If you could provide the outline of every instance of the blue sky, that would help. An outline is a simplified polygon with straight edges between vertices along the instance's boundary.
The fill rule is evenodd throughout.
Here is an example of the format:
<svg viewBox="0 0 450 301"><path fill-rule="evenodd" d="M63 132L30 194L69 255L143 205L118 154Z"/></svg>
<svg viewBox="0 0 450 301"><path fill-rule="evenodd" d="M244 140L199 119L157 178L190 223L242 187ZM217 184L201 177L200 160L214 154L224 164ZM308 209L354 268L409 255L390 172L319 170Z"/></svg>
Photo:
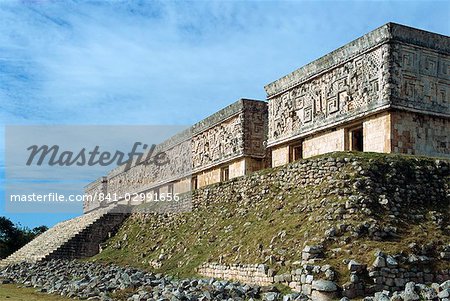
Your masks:
<svg viewBox="0 0 450 301"><path fill-rule="evenodd" d="M450 5L448 1L369 1L301 1L281 2L259 1L168 2L132 1L5 1L0 1L0 164L0 199L4 204L4 126L11 124L158 124L177 125L193 123L242 97L265 99L263 86L346 43L390 21L448 35L450 31L449 15ZM32 227L42 224L52 225L75 214L11 214L5 211L1 205L0 213L23 225Z"/></svg>

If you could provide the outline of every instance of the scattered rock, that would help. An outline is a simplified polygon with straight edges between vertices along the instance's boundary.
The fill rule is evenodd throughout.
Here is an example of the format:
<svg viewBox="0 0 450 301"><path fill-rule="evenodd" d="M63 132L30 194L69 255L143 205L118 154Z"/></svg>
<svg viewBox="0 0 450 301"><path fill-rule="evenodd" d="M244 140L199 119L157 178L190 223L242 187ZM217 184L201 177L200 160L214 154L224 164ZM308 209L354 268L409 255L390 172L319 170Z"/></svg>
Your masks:
<svg viewBox="0 0 450 301"><path fill-rule="evenodd" d="M350 260L348 264L348 269L352 272L360 272L366 269L366 265L358 263L358 262L354 260Z"/></svg>
<svg viewBox="0 0 450 301"><path fill-rule="evenodd" d="M319 279L321 280L316 280L312 282L312 289L323 292L334 292L338 289L337 288L336 284L332 281L327 280L323 280Z"/></svg>
<svg viewBox="0 0 450 301"><path fill-rule="evenodd" d="M378 256L377 256L373 264L374 267L381 268L386 267L386 261L384 257Z"/></svg>

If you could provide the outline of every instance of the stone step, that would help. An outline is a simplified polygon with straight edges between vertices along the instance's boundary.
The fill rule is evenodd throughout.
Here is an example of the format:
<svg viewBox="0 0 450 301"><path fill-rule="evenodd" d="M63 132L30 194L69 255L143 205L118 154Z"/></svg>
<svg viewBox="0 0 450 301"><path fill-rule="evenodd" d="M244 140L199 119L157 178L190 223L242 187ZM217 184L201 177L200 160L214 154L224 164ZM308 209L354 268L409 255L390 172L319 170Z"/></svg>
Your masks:
<svg viewBox="0 0 450 301"><path fill-rule="evenodd" d="M127 215L119 211L116 204L106 208L101 208L78 217L65 221L59 223L37 237L5 259L0 261L0 267L24 261L31 262L35 262L48 259L63 258L69 259L86 257L95 255L98 251L98 245L107 238L109 232L113 232L123 221Z"/></svg>

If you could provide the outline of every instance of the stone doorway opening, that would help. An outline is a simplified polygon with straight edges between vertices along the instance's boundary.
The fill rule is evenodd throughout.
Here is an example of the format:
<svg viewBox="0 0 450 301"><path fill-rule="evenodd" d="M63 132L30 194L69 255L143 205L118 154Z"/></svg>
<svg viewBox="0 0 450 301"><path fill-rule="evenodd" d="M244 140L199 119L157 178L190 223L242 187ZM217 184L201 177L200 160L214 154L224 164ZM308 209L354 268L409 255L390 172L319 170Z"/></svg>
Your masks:
<svg viewBox="0 0 450 301"><path fill-rule="evenodd" d="M197 176L192 176L191 181L191 190L195 190L198 189L198 180Z"/></svg>
<svg viewBox="0 0 450 301"><path fill-rule="evenodd" d="M302 141L301 141L289 146L289 162L293 162L299 160L303 158L303 152Z"/></svg>
<svg viewBox="0 0 450 301"><path fill-rule="evenodd" d="M350 151L364 151L363 136L364 136L363 129L363 125L356 127L349 130L349 143Z"/></svg>
<svg viewBox="0 0 450 301"><path fill-rule="evenodd" d="M221 181L228 181L229 179L229 167L227 166L221 168Z"/></svg>

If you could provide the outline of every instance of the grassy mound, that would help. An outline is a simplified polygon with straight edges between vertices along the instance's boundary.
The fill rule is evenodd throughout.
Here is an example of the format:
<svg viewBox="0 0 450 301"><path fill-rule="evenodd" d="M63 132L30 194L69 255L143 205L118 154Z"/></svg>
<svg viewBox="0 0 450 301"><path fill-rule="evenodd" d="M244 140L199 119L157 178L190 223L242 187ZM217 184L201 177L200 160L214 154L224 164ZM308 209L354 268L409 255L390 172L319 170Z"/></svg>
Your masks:
<svg viewBox="0 0 450 301"><path fill-rule="evenodd" d="M303 246L322 244L325 250L325 258L320 262L331 264L337 271L342 283L348 276L343 259L354 259L367 264L372 263L374 250L382 250L387 253L416 252L434 257L438 256L440 248L450 241L449 220L449 161L406 156L366 153L335 153L300 161L281 167L264 170L248 176L209 186L195 191L193 195L193 212L178 214L133 214L123 225L116 235L108 241L106 249L90 260L128 265L178 276L190 276L195 274L195 269L204 262L243 263L265 263L280 272L290 270L300 264ZM450 268L449 261L439 261L438 267Z"/></svg>

